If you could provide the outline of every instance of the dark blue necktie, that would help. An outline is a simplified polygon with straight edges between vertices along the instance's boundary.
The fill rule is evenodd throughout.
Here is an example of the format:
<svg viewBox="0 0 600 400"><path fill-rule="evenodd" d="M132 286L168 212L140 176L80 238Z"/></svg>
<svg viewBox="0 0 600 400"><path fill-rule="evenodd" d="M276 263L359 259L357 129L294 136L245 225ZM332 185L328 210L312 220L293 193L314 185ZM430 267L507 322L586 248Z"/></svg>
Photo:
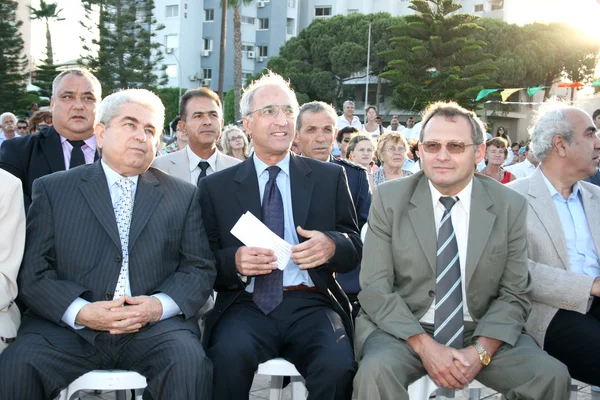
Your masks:
<svg viewBox="0 0 600 400"><path fill-rule="evenodd" d="M263 223L276 234L284 239L284 210L282 197L276 183L276 178L281 169L276 166L267 167L270 176L266 184L262 204ZM264 313L268 314L276 308L283 300L283 271L277 269L266 275L256 276L253 295L253 300Z"/></svg>

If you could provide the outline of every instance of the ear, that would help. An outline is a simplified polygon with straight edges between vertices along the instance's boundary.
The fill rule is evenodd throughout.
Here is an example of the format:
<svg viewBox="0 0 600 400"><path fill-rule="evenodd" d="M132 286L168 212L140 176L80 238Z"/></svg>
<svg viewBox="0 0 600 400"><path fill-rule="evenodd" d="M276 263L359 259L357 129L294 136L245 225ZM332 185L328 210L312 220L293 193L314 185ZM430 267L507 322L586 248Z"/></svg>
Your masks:
<svg viewBox="0 0 600 400"><path fill-rule="evenodd" d="M50 100L50 104L49 107L50 111L53 111L54 103L55 103L54 96L51 96Z"/></svg>
<svg viewBox="0 0 600 400"><path fill-rule="evenodd" d="M555 135L552 140L552 146L557 152L560 157L566 157L567 153L568 144L561 135Z"/></svg>
<svg viewBox="0 0 600 400"><path fill-rule="evenodd" d="M251 129L249 127L249 118L247 117L242 117L242 121L244 129L244 132L248 135L246 136L251 137L252 135Z"/></svg>
<svg viewBox="0 0 600 400"><path fill-rule="evenodd" d="M180 120L177 125L178 129L182 132L186 134L188 133L185 130L186 125L183 119L180 119Z"/></svg>
<svg viewBox="0 0 600 400"><path fill-rule="evenodd" d="M486 144L484 143L478 146L475 154L476 158L476 162L474 163L478 164L484 159L486 152Z"/></svg>
<svg viewBox="0 0 600 400"><path fill-rule="evenodd" d="M94 126L94 133L96 137L96 141L98 149L102 149L103 142L105 137L106 128L104 124L100 123L99 123Z"/></svg>

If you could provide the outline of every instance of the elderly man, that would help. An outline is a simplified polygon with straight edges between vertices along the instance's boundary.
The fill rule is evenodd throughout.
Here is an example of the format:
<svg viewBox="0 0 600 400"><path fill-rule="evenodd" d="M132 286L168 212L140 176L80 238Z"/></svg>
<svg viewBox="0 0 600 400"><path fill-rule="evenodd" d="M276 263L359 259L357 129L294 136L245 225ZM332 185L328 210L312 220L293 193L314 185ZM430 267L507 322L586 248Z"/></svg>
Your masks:
<svg viewBox="0 0 600 400"><path fill-rule="evenodd" d="M563 400L568 397L569 377L565 366L543 352L523 330L530 308L530 283L527 265L525 219L528 207L523 197L488 178L474 173L473 168L485 155L484 134L481 123L475 115L454 103L436 103L429 108L423 120L419 147L423 172L379 186L374 197L361 267L359 300L362 308L356 321L356 351L360 366L355 381L354 397L358 399L408 399L407 386L427 373L439 387L451 389L463 388L474 379L504 394L507 399L550 399Z"/></svg>
<svg viewBox="0 0 600 400"><path fill-rule="evenodd" d="M354 115L355 107L355 103L350 100L346 100L343 104L343 114L337 118L337 130L342 129L348 126L355 127L359 132L362 128L362 124L357 116Z"/></svg>
<svg viewBox="0 0 600 400"><path fill-rule="evenodd" d="M54 399L61 389L86 372L97 369L116 369L133 370L145 376L149 382L143 398L162 399L205 399L211 396L211 364L202 349L198 324L193 317L211 293L216 272L201 218L198 188L150 167L154 158L164 121L164 107L158 97L147 90L133 89L115 93L105 98L96 116L95 133L103 158L96 163L40 178L33 185L33 201L28 214L27 243L19 280L20 296L29 308L23 319L18 338L0 357L0 399Z"/></svg>
<svg viewBox="0 0 600 400"><path fill-rule="evenodd" d="M17 123L17 119L15 115L9 112L7 112L0 115L0 145L5 141L12 139L20 135L16 133Z"/></svg>
<svg viewBox="0 0 600 400"><path fill-rule="evenodd" d="M294 93L280 76L270 73L251 85L240 99L244 128L253 138L254 154L242 163L202 179L200 185L204 223L217 263L217 277L215 288L218 292L215 308L207 315L205 343L214 367L214 399L242 400L248 398L254 374L259 364L276 357L282 357L292 362L305 378L310 400L349 399L352 391L352 381L356 368L351 345L352 325L348 300L333 277L336 272L350 272L359 262L362 249L354 208L343 167L290 154L298 107ZM231 232L233 225L248 211L291 246L291 258L282 271L275 265L276 257L272 248L249 247L240 242Z"/></svg>
<svg viewBox="0 0 600 400"><path fill-rule="evenodd" d="M332 141L337 134L336 123L336 115L334 109L329 105L323 102L314 101L303 104L300 108L296 123L296 138L303 156L322 161L335 163L344 167L357 216L359 230L366 223L371 203L371 194L366 169L360 165L344 160L338 160L331 157ZM360 290L358 278L360 270L360 264L350 273L337 273L336 278L348 296L353 306L353 315L355 316L359 308L359 304L357 300L357 295Z"/></svg>
<svg viewBox="0 0 600 400"><path fill-rule="evenodd" d="M566 364L572 377L593 385L600 385L600 368L598 361L600 346L596 339L600 331L600 215L598 211L600 188L582 180L595 172L599 164L600 142L592 118L582 110L574 107L557 106L541 114L532 132L531 139L531 150L541 163L540 168L528 178L516 181L508 185L528 198L529 206L527 221L527 237L529 264L533 285L533 308L527 324L527 329L548 353Z"/></svg>
<svg viewBox="0 0 600 400"><path fill-rule="evenodd" d="M28 209L31 202L32 187L33 181L42 176L76 167L80 165L92 163L96 158L96 138L93 133L93 124L96 111L96 105L101 95L101 85L95 76L86 70L73 69L61 72L53 81L50 105L52 113L53 125L42 129L37 133L5 142L0 149L0 167L14 175L22 181L24 196L25 208Z"/></svg>

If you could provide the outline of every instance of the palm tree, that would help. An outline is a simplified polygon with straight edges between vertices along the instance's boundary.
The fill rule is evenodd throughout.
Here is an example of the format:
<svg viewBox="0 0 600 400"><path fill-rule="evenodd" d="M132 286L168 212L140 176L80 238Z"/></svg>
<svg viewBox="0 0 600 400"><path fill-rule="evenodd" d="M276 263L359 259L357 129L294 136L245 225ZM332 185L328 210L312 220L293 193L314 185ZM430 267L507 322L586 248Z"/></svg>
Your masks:
<svg viewBox="0 0 600 400"><path fill-rule="evenodd" d="M57 9L57 3L47 3L43 0L40 0L40 5L38 10L30 6L28 6L31 12L31 20L45 20L46 26L46 47L47 57L46 64L53 65L53 56L51 36L49 25L49 20L61 21L65 18L60 18L59 14L63 9Z"/></svg>
<svg viewBox="0 0 600 400"><path fill-rule="evenodd" d="M233 8L234 48L234 98L235 120L241 119L240 106L242 87L242 44L241 23L240 6L250 4L255 0L227 0L226 2L222 0L221 3L221 7L226 4L229 7Z"/></svg>

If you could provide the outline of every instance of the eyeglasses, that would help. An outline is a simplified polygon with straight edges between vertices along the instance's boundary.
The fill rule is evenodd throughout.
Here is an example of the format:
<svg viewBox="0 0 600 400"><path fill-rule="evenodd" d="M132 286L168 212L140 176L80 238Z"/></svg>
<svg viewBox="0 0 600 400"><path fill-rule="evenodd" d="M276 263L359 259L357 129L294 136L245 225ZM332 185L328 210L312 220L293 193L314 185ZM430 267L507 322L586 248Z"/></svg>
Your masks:
<svg viewBox="0 0 600 400"><path fill-rule="evenodd" d="M344 138L341 140L345 143L349 143L351 140L351 138Z"/></svg>
<svg viewBox="0 0 600 400"><path fill-rule="evenodd" d="M393 147L393 146L385 149L384 151L391 154L398 153L403 153L406 151L405 147L402 146L398 147Z"/></svg>
<svg viewBox="0 0 600 400"><path fill-rule="evenodd" d="M237 136L233 136L229 137L229 141L243 140L243 136L239 135Z"/></svg>
<svg viewBox="0 0 600 400"><path fill-rule="evenodd" d="M20 130L27 130L27 126L17 126L17 129Z"/></svg>
<svg viewBox="0 0 600 400"><path fill-rule="evenodd" d="M250 112L246 114L247 116L252 114L256 112L260 112L264 118L275 118L282 111L286 118L292 118L296 116L297 112L293 106L289 105L268 105L261 108Z"/></svg>
<svg viewBox="0 0 600 400"><path fill-rule="evenodd" d="M451 154L459 154L463 153L468 146L477 146L473 143L467 144L461 141L449 141L445 143L446 150ZM425 152L430 153L437 153L441 150L443 143L439 141L435 140L430 140L422 142L422 147Z"/></svg>

